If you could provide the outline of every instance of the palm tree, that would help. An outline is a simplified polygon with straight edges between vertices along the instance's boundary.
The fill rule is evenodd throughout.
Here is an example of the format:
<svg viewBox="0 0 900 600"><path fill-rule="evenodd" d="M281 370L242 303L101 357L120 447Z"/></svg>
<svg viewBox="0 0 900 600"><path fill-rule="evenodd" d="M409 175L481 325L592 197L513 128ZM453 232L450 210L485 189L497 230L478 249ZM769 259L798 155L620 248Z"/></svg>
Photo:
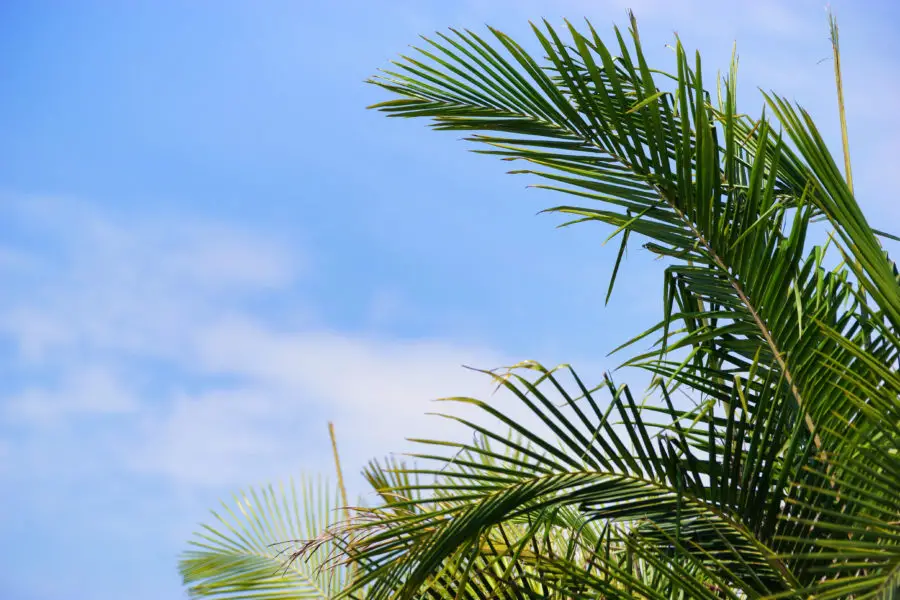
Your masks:
<svg viewBox="0 0 900 600"><path fill-rule="evenodd" d="M467 30L442 33L371 81L395 96L374 107L394 117L426 117L437 130L465 131L481 152L524 164L519 170L572 200L547 210L571 216L568 224L600 221L622 239L610 282L610 293L628 242L640 237L645 249L664 258L662 320L623 344L618 351L653 342L622 362L654 375L648 398L639 399L609 376L591 386L567 366L549 369L530 361L505 370L485 372L533 413L537 426L527 426L483 400L454 398L482 409L485 421L463 421L475 433L475 442L425 441L416 466L369 469L385 503L327 527L327 534L300 551L300 561L329 547L338 569L353 569L338 595L373 600L414 598L485 600L489 598L900 598L900 275L878 238L898 239L869 226L854 196L845 139L844 175L808 114L775 94L764 94L766 111L757 120L737 111L735 60L727 77L707 89L699 55L692 61L678 42L672 73L649 68L633 16L630 30L607 46L589 23L583 32L566 22L568 39L546 23L532 29L546 56L543 64L505 34L492 28L487 39ZM188 581L199 577L189 562L181 564ZM837 29L832 20L832 39L837 60ZM677 390L691 402L672 399Z"/></svg>

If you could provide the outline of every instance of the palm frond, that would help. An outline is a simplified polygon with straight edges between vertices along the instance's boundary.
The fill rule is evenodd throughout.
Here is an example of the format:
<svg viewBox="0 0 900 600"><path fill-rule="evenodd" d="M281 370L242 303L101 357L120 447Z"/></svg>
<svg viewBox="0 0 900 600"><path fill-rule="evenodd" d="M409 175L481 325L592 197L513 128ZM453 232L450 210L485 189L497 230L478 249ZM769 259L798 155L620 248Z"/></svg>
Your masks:
<svg viewBox="0 0 900 600"><path fill-rule="evenodd" d="M212 511L214 521L203 525L190 542L191 549L181 557L179 568L190 595L197 598L273 600L286 598L327 599L337 598L349 581L347 568L329 564L337 555L339 548L328 537L328 527L338 519L340 504L338 491L320 478L316 480L304 478L296 485L292 482L287 486L252 489L234 498L234 508L223 503L221 512ZM311 549L299 560L290 560L292 555L308 545Z"/></svg>

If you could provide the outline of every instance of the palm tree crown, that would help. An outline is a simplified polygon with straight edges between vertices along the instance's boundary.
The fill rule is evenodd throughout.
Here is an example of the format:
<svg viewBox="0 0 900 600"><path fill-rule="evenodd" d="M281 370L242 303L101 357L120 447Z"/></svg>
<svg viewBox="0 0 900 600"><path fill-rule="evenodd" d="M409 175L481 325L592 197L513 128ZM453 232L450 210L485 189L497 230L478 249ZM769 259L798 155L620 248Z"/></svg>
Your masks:
<svg viewBox="0 0 900 600"><path fill-rule="evenodd" d="M567 366L549 369L531 361L488 373L534 415L538 427L526 426L486 401L454 398L481 408L486 421L463 421L476 435L476 442L426 441L415 466L371 464L367 475L385 502L317 532L298 560L328 549L343 578L335 596L377 600L418 598L482 600L489 598L900 598L900 276L875 231L867 222L849 185L809 115L775 94L764 94L766 112L754 120L736 107L736 61L723 81L704 81L700 57L690 58L679 42L671 73L649 68L633 17L629 33L616 29L608 46L588 23L584 32L566 23L566 37L546 23L532 28L546 58L541 63L508 36L491 28L489 39L465 30L440 34L371 81L394 96L374 107L393 117L426 117L437 130L465 131L480 152L523 164L519 169L570 200L546 210L570 216L568 224L598 221L610 225L622 242L610 281L611 293L627 243L639 238L645 249L664 258L662 320L622 345L619 351L652 342L622 363L651 372L653 402L641 401L608 375L588 383ZM187 582L197 585L213 576L199 568L226 546L207 547L181 564ZM675 390L685 391L694 402L686 408L672 401ZM819 222L828 227L824 244L811 243ZM264 586L244 591L265 599Z"/></svg>

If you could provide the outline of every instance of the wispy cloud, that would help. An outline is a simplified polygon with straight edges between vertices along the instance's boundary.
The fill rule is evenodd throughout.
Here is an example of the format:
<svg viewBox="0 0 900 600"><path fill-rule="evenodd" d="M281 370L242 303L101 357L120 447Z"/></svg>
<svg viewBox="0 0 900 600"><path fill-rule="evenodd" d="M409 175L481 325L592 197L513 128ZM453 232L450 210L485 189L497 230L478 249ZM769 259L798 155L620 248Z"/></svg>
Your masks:
<svg viewBox="0 0 900 600"><path fill-rule="evenodd" d="M68 370L64 372L55 385L29 386L22 391L6 399L3 412L5 417L16 423L30 425L38 424L85 415L133 413L139 408L138 400L119 376L103 366L93 365L70 365Z"/></svg>
<svg viewBox="0 0 900 600"><path fill-rule="evenodd" d="M257 482L307 469L331 471L330 456L324 425L327 420L336 421L346 464L354 471L368 458L404 448L404 436L437 434L444 425L425 416L431 399L454 394L484 395L490 390L488 380L460 368L463 361L489 367L502 364L502 359L490 352L435 342L429 343L370 339L326 331L282 331L248 321L224 323L199 333L201 343L196 356L202 375L230 378L230 385L211 386L195 393L176 393L168 409L147 417L142 424L142 443L134 449L133 467L163 475L179 482L212 484Z"/></svg>
<svg viewBox="0 0 900 600"><path fill-rule="evenodd" d="M435 341L389 339L331 330L319 324L302 326L255 308L254 303L277 293L295 299L301 313L306 300L297 285L310 263L296 246L234 227L182 218L125 221L80 203L52 200L7 202L4 216L16 222L21 238L3 252L16 258L0 264L3 279L11 283L0 298L0 339L15 366L0 412L0 421L18 432L8 446L22 469L51 463L43 453L53 453L58 470L81 453L66 452L67 436L57 436L58 443L30 443L39 436L46 442L47 430L93 432L118 451L89 457L94 469L154 476L181 486L232 486L309 469L330 468L324 426L327 419L336 420L349 467L358 467L370 456L402 447L405 434L437 432L437 421L423 417L432 398L459 393L480 395L490 389L488 379L460 368L463 363L489 368L508 362L496 352Z"/></svg>

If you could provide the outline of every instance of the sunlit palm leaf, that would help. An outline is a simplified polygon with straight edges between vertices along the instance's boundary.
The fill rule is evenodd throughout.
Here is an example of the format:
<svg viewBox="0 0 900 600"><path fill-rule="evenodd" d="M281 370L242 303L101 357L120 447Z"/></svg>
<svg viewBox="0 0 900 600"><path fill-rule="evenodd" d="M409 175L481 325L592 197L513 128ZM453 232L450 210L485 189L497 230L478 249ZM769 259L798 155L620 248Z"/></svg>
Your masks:
<svg viewBox="0 0 900 600"><path fill-rule="evenodd" d="M221 512L213 511L214 521L203 525L190 543L193 548L185 553L178 565L191 596L230 599L274 600L279 599L329 599L337 597L348 582L348 568L326 564L338 549L326 539L298 560L291 561L289 557L307 542L313 541L326 534L328 526L340 518L338 492L322 480L301 479L300 483L249 491L236 497L233 508L223 503Z"/></svg>

